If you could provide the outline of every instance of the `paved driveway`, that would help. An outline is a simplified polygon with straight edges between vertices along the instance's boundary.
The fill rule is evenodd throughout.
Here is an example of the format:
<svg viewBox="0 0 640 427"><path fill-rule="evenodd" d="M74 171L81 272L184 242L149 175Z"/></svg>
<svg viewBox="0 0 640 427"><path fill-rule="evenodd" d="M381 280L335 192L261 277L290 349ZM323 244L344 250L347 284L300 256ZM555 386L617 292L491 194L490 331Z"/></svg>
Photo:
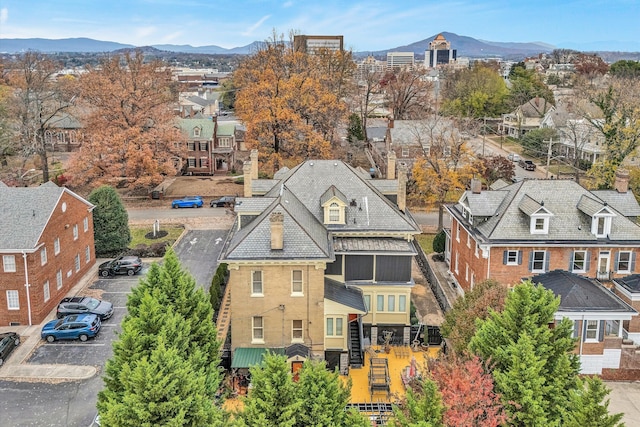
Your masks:
<svg viewBox="0 0 640 427"><path fill-rule="evenodd" d="M229 230L190 230L183 236L175 247L176 253L181 262L183 267L193 275L198 285L208 291L217 266L217 260L222 248L223 242Z"/></svg>

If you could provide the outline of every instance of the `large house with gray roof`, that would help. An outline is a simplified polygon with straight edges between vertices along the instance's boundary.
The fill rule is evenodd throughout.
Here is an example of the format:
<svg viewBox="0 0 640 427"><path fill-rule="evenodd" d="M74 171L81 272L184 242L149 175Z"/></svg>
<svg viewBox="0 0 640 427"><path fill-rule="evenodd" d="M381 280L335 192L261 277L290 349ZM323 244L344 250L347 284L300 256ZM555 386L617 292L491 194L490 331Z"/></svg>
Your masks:
<svg viewBox="0 0 640 427"><path fill-rule="evenodd" d="M95 262L94 236L92 215L93 205L73 192L49 182L36 187L8 187L0 181L0 326L37 324L43 321L72 287L91 269Z"/></svg>
<svg viewBox="0 0 640 427"><path fill-rule="evenodd" d="M338 367L344 372L351 366L362 366L365 346L380 344L384 331L397 343L410 344L410 293L414 283L411 272L412 260L415 253L414 236L421 231L406 207L406 171L400 171L398 179L384 180L372 179L369 173L336 160L309 160L291 169L284 168L271 179L258 179L257 154L255 149L244 169L245 197L236 199L236 222L224 245L219 261L228 264L230 275L227 288L230 292L232 369L247 369L247 356L259 349L278 349L288 356L294 373L304 360L310 358L326 360L330 368Z"/></svg>
<svg viewBox="0 0 640 427"><path fill-rule="evenodd" d="M615 190L590 191L571 180L526 180L495 190L482 190L479 181L474 180L470 189L463 194L458 203L446 207L452 217L452 224L447 240L447 258L452 279L464 290L469 290L478 282L490 278L506 285L517 283L521 278L560 269L604 281L638 272L635 260L640 247L640 227L635 219L640 215L640 208L633 194L628 188L629 172L619 170L616 174Z"/></svg>

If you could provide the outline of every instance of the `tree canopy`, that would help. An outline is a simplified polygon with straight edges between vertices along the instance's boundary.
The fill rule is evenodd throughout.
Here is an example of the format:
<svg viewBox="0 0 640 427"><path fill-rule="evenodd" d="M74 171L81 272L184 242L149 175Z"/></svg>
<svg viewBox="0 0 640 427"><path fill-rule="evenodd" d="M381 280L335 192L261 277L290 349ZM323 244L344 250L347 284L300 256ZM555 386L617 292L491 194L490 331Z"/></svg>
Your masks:
<svg viewBox="0 0 640 427"><path fill-rule="evenodd" d="M81 101L85 107L86 115L82 120L86 137L79 151L73 153L69 166L70 184L75 185L88 185L92 187L107 183L117 187L127 187L135 191L146 192L149 188L162 182L165 175L176 175L175 160L182 158L186 150L184 138L176 124L171 107L173 102L177 101L177 92L173 89L170 70L160 61L145 62L143 53L139 50L134 53L105 57L98 67L91 67L80 77Z"/></svg>

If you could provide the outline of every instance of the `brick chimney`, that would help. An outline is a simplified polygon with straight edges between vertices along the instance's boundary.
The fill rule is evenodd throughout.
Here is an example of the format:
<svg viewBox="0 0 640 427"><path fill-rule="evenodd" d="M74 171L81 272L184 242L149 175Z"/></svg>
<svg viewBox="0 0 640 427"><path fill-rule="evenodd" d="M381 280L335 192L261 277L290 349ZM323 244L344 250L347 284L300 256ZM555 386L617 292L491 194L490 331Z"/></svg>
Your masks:
<svg viewBox="0 0 640 427"><path fill-rule="evenodd" d="M388 129L390 129L394 128L394 118L391 116L389 116L388 119Z"/></svg>
<svg viewBox="0 0 640 427"><path fill-rule="evenodd" d="M258 150L256 149L252 149L250 154L251 166L251 175L252 179L258 179Z"/></svg>
<svg viewBox="0 0 640 427"><path fill-rule="evenodd" d="M614 186L615 190L619 193L627 193L629 189L629 185L630 175L628 170L623 168L619 168L615 174L615 179Z"/></svg>
<svg viewBox="0 0 640 427"><path fill-rule="evenodd" d="M399 209L403 212L406 210L406 199L407 177L407 166L403 163L398 164L398 183L397 204Z"/></svg>
<svg viewBox="0 0 640 427"><path fill-rule="evenodd" d="M388 153L387 168L387 179L391 180L395 179L396 163L397 156L396 155L394 151L389 151Z"/></svg>
<svg viewBox="0 0 640 427"><path fill-rule="evenodd" d="M243 165L244 190L244 197L252 197L252 166L251 161L245 161Z"/></svg>
<svg viewBox="0 0 640 427"><path fill-rule="evenodd" d="M475 178L472 178L470 185L472 193L475 194L480 194L482 189L482 183L479 179Z"/></svg>
<svg viewBox="0 0 640 427"><path fill-rule="evenodd" d="M271 250L282 250L284 241L283 228L284 216L282 212L273 212L270 216L271 245Z"/></svg>

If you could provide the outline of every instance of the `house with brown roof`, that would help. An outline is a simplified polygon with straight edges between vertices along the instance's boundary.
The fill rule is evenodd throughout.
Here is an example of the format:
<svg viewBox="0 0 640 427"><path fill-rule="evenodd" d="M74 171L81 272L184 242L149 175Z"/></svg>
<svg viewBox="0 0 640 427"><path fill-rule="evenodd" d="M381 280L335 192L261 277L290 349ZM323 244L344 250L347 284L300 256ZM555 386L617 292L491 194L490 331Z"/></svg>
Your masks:
<svg viewBox="0 0 640 427"><path fill-rule="evenodd" d="M244 168L245 197L236 199L236 221L218 260L227 264L230 272L228 287L230 294L230 347L233 369L246 369L250 355L268 348L286 354L295 372L304 360L310 358L326 360L329 367L346 372L350 366L362 366L365 347L381 344L384 336L399 344L410 345L410 293L414 283L411 266L415 254L414 237L421 231L406 207L406 170L400 172L397 179L372 179L368 173L337 160L308 160L291 169L284 168L271 179L258 179L257 154L255 150Z"/></svg>
<svg viewBox="0 0 640 427"><path fill-rule="evenodd" d="M555 109L555 106L543 98L536 97L519 106L512 112L502 115L502 122L498 126L498 130L502 133L514 138L520 138L529 131L540 128L543 118L549 113Z"/></svg>
<svg viewBox="0 0 640 427"><path fill-rule="evenodd" d="M0 326L39 324L56 307L60 300L95 264L94 236L92 215L93 205L72 191L49 182L36 187L8 187L0 181Z"/></svg>

